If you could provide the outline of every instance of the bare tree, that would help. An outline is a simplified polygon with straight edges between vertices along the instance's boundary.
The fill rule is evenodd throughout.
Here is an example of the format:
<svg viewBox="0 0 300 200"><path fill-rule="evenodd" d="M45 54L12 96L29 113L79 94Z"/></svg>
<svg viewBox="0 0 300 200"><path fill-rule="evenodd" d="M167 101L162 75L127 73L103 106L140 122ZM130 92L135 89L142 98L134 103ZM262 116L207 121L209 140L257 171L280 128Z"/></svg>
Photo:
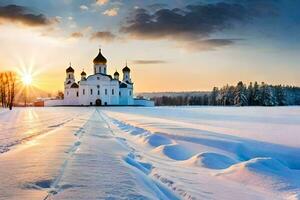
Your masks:
<svg viewBox="0 0 300 200"><path fill-rule="evenodd" d="M13 72L3 72L1 73L0 74L0 91L1 101L2 107L6 108L7 107L11 110L14 104L15 97L16 81L16 74Z"/></svg>

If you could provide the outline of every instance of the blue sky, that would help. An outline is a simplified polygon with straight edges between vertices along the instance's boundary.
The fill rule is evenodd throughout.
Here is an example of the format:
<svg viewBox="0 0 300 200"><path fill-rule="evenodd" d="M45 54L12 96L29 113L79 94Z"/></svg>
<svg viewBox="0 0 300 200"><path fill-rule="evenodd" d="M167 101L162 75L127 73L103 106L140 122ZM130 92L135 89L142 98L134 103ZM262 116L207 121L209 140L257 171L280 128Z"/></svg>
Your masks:
<svg viewBox="0 0 300 200"><path fill-rule="evenodd" d="M108 66L111 73L122 68L127 60L133 72L137 92L149 91L209 90L214 86L221 86L228 83L233 84L240 80L245 82L256 81L263 81L273 84L287 84L300 85L300 79L296 76L299 72L300 26L300 1L268 0L197 0L175 1L165 0L161 1L95 0L86 1L82 0L14 0L1 0L0 5L0 38L4 45L0 50L0 67L7 68L32 65L41 74L35 79L40 79L40 85L47 90L54 90L61 89L64 76L64 70L71 60L78 76L82 69L89 73L93 72L91 60L97 53L97 49L101 45L104 54L109 60Z"/></svg>

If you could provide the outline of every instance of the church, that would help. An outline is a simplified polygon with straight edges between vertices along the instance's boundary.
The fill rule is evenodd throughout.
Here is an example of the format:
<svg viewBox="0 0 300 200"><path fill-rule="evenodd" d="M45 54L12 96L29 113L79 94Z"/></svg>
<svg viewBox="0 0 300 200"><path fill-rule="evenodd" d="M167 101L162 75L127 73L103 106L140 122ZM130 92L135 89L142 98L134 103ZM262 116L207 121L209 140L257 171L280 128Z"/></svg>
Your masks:
<svg viewBox="0 0 300 200"><path fill-rule="evenodd" d="M131 79L130 68L126 65L122 70L122 78L117 70L112 76L107 73L107 60L102 54L101 49L99 49L98 55L94 58L93 63L93 74L88 76L85 71L82 71L80 81L75 81L75 71L71 65L66 69L66 78L64 84L64 94L63 105L93 106L123 105L125 106L138 104L138 99L136 99L136 104L134 100L133 93L134 85Z"/></svg>

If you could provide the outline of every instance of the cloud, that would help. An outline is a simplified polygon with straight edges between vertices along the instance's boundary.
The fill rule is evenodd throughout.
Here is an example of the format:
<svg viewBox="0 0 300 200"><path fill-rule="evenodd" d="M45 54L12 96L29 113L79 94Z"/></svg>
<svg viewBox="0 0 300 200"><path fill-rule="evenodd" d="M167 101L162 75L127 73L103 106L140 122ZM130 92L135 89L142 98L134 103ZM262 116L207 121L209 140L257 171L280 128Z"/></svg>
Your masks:
<svg viewBox="0 0 300 200"><path fill-rule="evenodd" d="M192 52L195 51L207 51L216 50L220 48L234 44L237 41L243 40L241 39L221 39L217 38L215 39L203 39L186 41L182 41L176 45L178 46L176 47L181 47L187 49L187 50Z"/></svg>
<svg viewBox="0 0 300 200"><path fill-rule="evenodd" d="M33 27L42 26L46 26L51 25L58 22L59 21L55 18L51 19L42 14L37 14L32 12L29 8L21 6L15 5L9 5L5 6L0 6L0 24L5 23L15 23Z"/></svg>
<svg viewBox="0 0 300 200"><path fill-rule="evenodd" d="M92 33L91 37L89 38L92 40L100 40L105 42L109 42L114 40L116 37L117 36L112 33L108 31L99 31L97 32Z"/></svg>
<svg viewBox="0 0 300 200"><path fill-rule="evenodd" d="M162 60L133 60L132 62L135 64L147 65L148 64L163 64L168 63L166 61Z"/></svg>
<svg viewBox="0 0 300 200"><path fill-rule="evenodd" d="M110 0L96 0L96 4L101 5L107 4L109 1Z"/></svg>
<svg viewBox="0 0 300 200"><path fill-rule="evenodd" d="M118 14L118 10L120 9L116 7L114 8L108 9L103 12L104 15L111 16L117 16Z"/></svg>
<svg viewBox="0 0 300 200"><path fill-rule="evenodd" d="M150 9L148 10L155 11L168 7L167 6L167 4L161 3L156 3L146 6Z"/></svg>
<svg viewBox="0 0 300 200"><path fill-rule="evenodd" d="M80 7L79 7L82 11L86 11L89 10L89 7L85 5L80 5Z"/></svg>
<svg viewBox="0 0 300 200"><path fill-rule="evenodd" d="M79 32L73 32L72 34L71 32L71 37L74 38L80 38L84 36L83 33Z"/></svg>
<svg viewBox="0 0 300 200"><path fill-rule="evenodd" d="M235 43L238 39L231 39L215 38L215 35L226 30L232 30L253 20L262 17L272 16L276 15L276 8L271 3L267 5L255 0L251 1L246 0L242 1L236 1L243 3L233 3L236 2L232 0L227 2L223 2L206 4L187 5L183 8L177 8L171 9L161 8L151 12L153 8L149 10L148 9L140 8L134 9L121 28L120 32L125 33L129 38L140 39L169 39L181 44L178 46L189 46L194 43L198 50L204 49L211 50L217 47L227 46ZM166 5L153 5L154 8Z"/></svg>

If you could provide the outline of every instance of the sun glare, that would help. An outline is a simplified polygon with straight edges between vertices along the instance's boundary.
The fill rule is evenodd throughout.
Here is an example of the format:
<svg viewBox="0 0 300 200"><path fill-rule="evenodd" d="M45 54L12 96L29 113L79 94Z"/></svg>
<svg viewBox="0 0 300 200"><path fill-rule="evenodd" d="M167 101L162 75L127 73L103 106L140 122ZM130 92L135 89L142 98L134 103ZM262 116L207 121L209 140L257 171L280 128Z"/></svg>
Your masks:
<svg viewBox="0 0 300 200"><path fill-rule="evenodd" d="M23 74L22 77L22 81L24 85L30 85L32 82L32 76L29 74Z"/></svg>

